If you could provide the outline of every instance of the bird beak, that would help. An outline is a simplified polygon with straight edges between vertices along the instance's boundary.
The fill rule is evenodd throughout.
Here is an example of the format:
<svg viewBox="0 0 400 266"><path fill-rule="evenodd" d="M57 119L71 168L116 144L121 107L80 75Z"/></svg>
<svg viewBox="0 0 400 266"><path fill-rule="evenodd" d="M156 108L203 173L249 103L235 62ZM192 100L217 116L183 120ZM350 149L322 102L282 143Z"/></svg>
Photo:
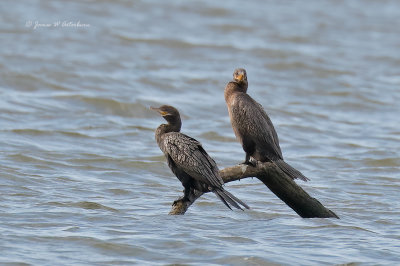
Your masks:
<svg viewBox="0 0 400 266"><path fill-rule="evenodd" d="M239 73L236 77L238 81L243 81L244 77L244 74L243 73Z"/></svg>
<svg viewBox="0 0 400 266"><path fill-rule="evenodd" d="M163 116L167 115L168 113L164 111L160 110L160 108L152 107L150 107L150 109L155 111L159 113Z"/></svg>

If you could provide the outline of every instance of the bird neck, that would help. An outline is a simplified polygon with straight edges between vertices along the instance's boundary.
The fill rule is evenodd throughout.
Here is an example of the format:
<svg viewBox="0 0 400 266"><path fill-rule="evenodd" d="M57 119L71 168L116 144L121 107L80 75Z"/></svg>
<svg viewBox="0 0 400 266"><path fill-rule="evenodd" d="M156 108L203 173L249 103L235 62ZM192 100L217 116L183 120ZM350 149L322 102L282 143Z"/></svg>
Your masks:
<svg viewBox="0 0 400 266"><path fill-rule="evenodd" d="M181 126L181 121L179 117L178 119L177 119L173 121L167 121L170 123L166 124L162 124L157 128L155 136L156 137L156 141L159 143L161 140L162 135L163 135L170 132L180 132Z"/></svg>
<svg viewBox="0 0 400 266"><path fill-rule="evenodd" d="M236 93L246 93L247 91L248 85L247 81L242 81L244 82L239 83L235 81L230 81L225 88L224 94L226 102L227 101L228 101L231 95L235 94Z"/></svg>

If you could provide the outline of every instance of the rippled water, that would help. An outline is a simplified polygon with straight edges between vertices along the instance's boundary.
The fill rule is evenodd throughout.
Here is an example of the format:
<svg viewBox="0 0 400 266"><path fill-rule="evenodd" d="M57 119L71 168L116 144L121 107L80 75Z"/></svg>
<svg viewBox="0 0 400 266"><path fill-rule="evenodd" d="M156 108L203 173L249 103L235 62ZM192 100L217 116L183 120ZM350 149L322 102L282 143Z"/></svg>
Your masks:
<svg viewBox="0 0 400 266"><path fill-rule="evenodd" d="M0 263L21 263L41 265L180 264L218 264L241 265L286 264L339 264L343 263L393 265L400 262L399 143L400 127L400 3L396 1L251 1L220 1L7 1L1 1L0 32L0 212ZM311 179L308 183L298 182L304 189L338 214L342 219L301 219L255 178L227 184L228 190L253 207L248 211L229 211L212 195L203 195L184 216L169 216L170 205L182 192L182 186L170 171L154 140L154 130L163 120L147 108L151 105L172 104L182 112L183 131L199 140L222 168L242 162L245 155L233 135L223 97L223 89L236 67L246 67L249 80L249 93L265 107L277 129L285 159Z"/></svg>

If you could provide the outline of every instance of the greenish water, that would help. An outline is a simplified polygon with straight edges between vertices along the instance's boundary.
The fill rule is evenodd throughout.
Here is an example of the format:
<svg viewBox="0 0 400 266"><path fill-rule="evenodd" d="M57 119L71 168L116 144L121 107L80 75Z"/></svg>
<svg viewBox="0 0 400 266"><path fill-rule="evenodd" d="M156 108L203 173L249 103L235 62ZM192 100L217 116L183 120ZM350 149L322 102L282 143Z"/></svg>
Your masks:
<svg viewBox="0 0 400 266"><path fill-rule="evenodd" d="M38 0L0 3L0 193L0 263L44 265L185 264L263 265L267 264L310 265L351 263L365 265L396 265L400 257L399 150L400 52L400 3L396 1L312 1L308 2L272 1L233 2L199 1L52 1ZM199 140L222 169L243 161L244 153L234 137L223 97L223 89L237 66L246 68L249 81L249 93L266 108L277 130L285 159L312 180L307 183L297 182L310 194L339 215L341 219L301 219L255 178L227 184L228 190L253 208L248 211L230 211L213 195L204 195L191 207L185 216L169 217L170 204L182 194L181 184L170 171L154 139L154 129L164 121L147 107L170 103L181 111L183 122L183 132Z"/></svg>

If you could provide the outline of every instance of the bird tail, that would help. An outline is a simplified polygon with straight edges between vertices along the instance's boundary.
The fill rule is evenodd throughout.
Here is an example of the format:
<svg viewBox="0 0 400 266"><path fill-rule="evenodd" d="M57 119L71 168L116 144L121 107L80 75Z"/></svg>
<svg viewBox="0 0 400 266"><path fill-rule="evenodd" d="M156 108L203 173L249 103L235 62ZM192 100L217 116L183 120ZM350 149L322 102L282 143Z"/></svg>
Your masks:
<svg viewBox="0 0 400 266"><path fill-rule="evenodd" d="M300 179L304 181L308 181L309 179L302 174L302 173L291 166L284 161L282 160L278 160L273 162L285 173L290 177L293 179L299 178Z"/></svg>
<svg viewBox="0 0 400 266"><path fill-rule="evenodd" d="M247 209L250 209L250 207L245 203L227 191L222 188L218 188L213 191L217 196L228 208L232 210L231 206L230 205L234 206L235 208L243 210L240 206L241 205Z"/></svg>

